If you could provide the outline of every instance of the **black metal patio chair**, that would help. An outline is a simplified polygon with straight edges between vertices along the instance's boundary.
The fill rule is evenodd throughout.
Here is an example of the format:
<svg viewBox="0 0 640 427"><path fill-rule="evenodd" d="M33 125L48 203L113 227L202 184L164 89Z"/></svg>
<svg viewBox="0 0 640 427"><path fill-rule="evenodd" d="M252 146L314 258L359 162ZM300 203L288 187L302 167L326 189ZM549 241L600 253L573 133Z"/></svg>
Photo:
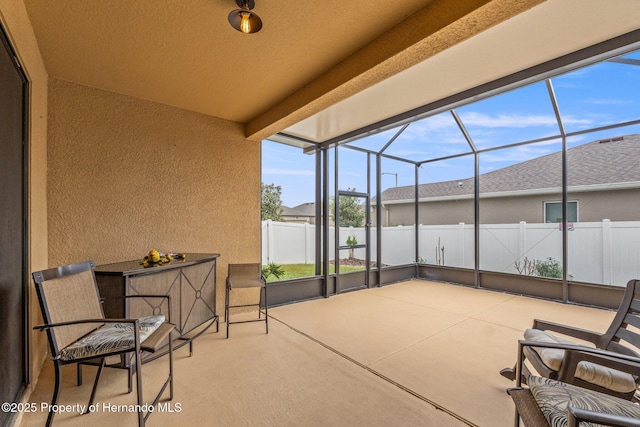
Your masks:
<svg viewBox="0 0 640 427"><path fill-rule="evenodd" d="M632 280L627 283L625 293L615 316L606 333L599 333L561 324L535 319L532 328L525 330L524 339L531 342L565 344L578 344L573 341L549 332L550 331L590 343L596 348L636 357L640 357L640 280ZM581 361L578 366L573 382L579 386L626 399L633 399L640 384L640 376L635 376L587 361ZM564 350L539 346L528 346L523 349L525 357L539 375L566 382L567 374L566 354ZM500 371L501 375L511 380L516 379L515 368L505 368ZM525 365L522 370L525 379L530 373Z"/></svg>
<svg viewBox="0 0 640 427"><path fill-rule="evenodd" d="M246 263L242 264L228 264L228 276L226 282L225 305L226 337L229 338L229 328L230 324L257 322L264 321L267 335L268 333L268 312L267 289L266 281L262 274L261 263ZM257 303L230 305L231 293L232 289L240 289L242 288L260 288L260 297ZM230 312L231 308L242 308L245 307L257 307L258 311L258 318L249 320L231 321ZM265 314L264 318L261 317L261 307L264 306ZM264 300L261 296L264 295Z"/></svg>
<svg viewBox="0 0 640 427"><path fill-rule="evenodd" d="M573 384L580 363L587 361L636 376L640 375L640 358L602 350L566 344L542 343L535 341L519 341L517 361L515 369L518 374L523 373L525 349L536 347L546 349L557 349L566 353L565 382L538 376L530 375L526 378L527 388L521 384L521 376L518 376L516 387L507 389L515 405L515 415L514 426L518 427L521 421L525 427L567 426L576 427L584 423L613 426L640 427L640 405L625 399L578 386Z"/></svg>
<svg viewBox="0 0 640 427"><path fill-rule="evenodd" d="M168 385L170 390L169 400L173 399L173 358L171 334L175 327L170 322L170 299L165 295L158 295L157 298L167 298L167 320L164 315L159 314L137 319L106 319L104 315L94 273L95 263L90 261L34 272L33 277L45 324L33 328L47 332L55 374L55 384L51 406L57 405L62 379L62 365L98 360L98 368L89 401L88 407L93 404L99 380L107 358L112 356L127 355L133 369L128 371L136 374L137 391L138 425L143 426L151 411L143 414L142 365L141 352L155 352L168 346L169 364L169 372L166 380L153 401L153 405L157 404ZM55 412L49 411L46 426L52 425ZM134 297L157 297L149 295L139 296Z"/></svg>

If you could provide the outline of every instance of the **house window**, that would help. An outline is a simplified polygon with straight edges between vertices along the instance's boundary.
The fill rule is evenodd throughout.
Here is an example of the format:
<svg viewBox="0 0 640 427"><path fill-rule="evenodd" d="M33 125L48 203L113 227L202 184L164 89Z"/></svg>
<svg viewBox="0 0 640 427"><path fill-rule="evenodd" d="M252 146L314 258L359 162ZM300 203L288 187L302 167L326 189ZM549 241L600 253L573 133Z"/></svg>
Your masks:
<svg viewBox="0 0 640 427"><path fill-rule="evenodd" d="M547 223L558 223L562 222L562 202L544 202L544 221ZM578 222L578 201L569 201L567 204L567 222Z"/></svg>

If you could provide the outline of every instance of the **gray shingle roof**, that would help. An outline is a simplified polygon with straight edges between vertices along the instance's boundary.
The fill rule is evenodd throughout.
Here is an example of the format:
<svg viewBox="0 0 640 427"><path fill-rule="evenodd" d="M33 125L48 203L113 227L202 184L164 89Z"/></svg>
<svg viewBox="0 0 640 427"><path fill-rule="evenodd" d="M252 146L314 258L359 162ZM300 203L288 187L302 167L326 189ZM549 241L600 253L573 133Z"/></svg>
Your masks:
<svg viewBox="0 0 640 427"><path fill-rule="evenodd" d="M283 206L283 211L282 215L285 216L311 216L311 217L315 216L315 203L311 202L307 202L309 203L304 203L292 208Z"/></svg>
<svg viewBox="0 0 640 427"><path fill-rule="evenodd" d="M640 182L640 134L595 141L568 149L568 186L579 186L631 182ZM480 193L497 193L501 192L535 190L561 187L562 177L562 152L557 152L480 175ZM473 195L473 178L465 179L418 185L419 198ZM414 198L414 186L392 187L382 193L382 201L406 200Z"/></svg>

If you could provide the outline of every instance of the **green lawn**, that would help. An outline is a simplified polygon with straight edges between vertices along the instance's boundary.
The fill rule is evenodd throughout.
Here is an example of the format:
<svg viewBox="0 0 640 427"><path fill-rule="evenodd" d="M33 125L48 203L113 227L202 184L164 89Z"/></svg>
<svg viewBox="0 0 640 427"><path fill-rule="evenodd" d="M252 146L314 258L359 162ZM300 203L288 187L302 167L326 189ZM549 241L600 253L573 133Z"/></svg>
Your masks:
<svg viewBox="0 0 640 427"><path fill-rule="evenodd" d="M284 275L278 278L272 275L266 278L268 282L280 280L286 280L298 278L314 276L315 274L315 266L312 264L283 264L279 266L284 271ZM352 271L363 270L364 266L342 266L341 264L340 269L341 273ZM335 270L334 265L330 265L330 271L332 274Z"/></svg>

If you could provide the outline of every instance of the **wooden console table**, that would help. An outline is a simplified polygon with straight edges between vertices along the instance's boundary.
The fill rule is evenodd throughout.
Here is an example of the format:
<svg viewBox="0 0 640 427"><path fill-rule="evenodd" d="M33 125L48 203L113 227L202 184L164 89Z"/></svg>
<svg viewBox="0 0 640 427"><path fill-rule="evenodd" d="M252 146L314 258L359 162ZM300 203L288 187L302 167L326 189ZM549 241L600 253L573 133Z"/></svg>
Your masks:
<svg viewBox="0 0 640 427"><path fill-rule="evenodd" d="M170 264L145 268L140 264L141 260L134 260L96 266L95 274L101 298L106 298L103 308L106 317L117 318L133 318L153 314L167 314L167 300L139 298L119 299L107 299L111 297L120 297L128 295L171 295L171 321L179 332L182 342L173 347L178 348L188 343L192 351L192 341L205 331L215 322L217 332L219 325L219 318L216 312L216 260L220 254L207 254L187 253L184 260L173 260ZM188 333L209 322L205 327L191 334Z"/></svg>

